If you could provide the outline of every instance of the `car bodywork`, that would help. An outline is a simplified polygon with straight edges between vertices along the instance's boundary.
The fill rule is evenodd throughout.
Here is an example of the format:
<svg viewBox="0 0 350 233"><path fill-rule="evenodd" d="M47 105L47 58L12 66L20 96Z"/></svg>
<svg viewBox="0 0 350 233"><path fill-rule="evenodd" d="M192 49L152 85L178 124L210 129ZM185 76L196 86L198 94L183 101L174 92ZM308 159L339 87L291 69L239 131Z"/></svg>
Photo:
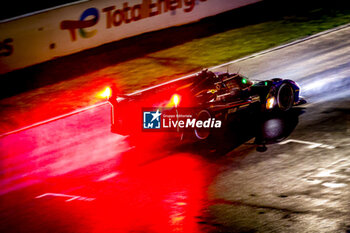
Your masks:
<svg viewBox="0 0 350 233"><path fill-rule="evenodd" d="M140 92L128 95L119 95L116 91L112 90L112 94L108 100L112 106L112 119L111 132L125 135L129 135L141 132L141 125L142 108L146 107L157 108L167 107L170 108L178 108L180 107L193 108L197 118L210 118L214 117L225 122L229 121L241 111L260 112L283 111L287 111L291 109L293 105L297 105L304 101L300 97L300 87L293 80L275 79L260 81L253 81L240 74L234 73L216 73L206 70L202 71L187 78L165 84ZM211 132L201 132L198 130L194 130L194 136L198 139L207 139Z"/></svg>

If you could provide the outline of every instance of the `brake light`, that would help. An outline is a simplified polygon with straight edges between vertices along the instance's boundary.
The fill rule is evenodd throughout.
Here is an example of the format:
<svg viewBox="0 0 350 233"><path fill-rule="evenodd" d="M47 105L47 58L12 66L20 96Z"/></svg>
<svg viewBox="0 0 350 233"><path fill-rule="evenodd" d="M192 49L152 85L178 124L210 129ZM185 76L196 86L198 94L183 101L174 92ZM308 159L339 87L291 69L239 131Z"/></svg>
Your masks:
<svg viewBox="0 0 350 233"><path fill-rule="evenodd" d="M176 94L175 93L172 97L172 101L175 107L177 107L180 101L180 96Z"/></svg>
<svg viewBox="0 0 350 233"><path fill-rule="evenodd" d="M181 98L178 94L174 94L174 96L173 94L170 100L166 106L167 107L178 107L178 106L180 102Z"/></svg>
<svg viewBox="0 0 350 233"><path fill-rule="evenodd" d="M111 94L112 92L110 87L106 87L104 91L101 92L97 95L101 98L107 98L107 99L111 97Z"/></svg>

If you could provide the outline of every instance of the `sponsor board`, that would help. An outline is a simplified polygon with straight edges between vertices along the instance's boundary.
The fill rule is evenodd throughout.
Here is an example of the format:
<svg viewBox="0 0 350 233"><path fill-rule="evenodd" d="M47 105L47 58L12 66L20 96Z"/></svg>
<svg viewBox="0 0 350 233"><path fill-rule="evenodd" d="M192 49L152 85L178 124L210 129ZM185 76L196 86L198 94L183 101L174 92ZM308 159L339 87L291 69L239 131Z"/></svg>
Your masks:
<svg viewBox="0 0 350 233"><path fill-rule="evenodd" d="M214 15L262 0L143 0L108 0L104 1L92 0L56 8L51 10L0 22L0 74L39 63L58 57L74 53L108 43L144 33L194 22L206 17Z"/></svg>
<svg viewBox="0 0 350 233"><path fill-rule="evenodd" d="M196 0L159 0L155 1L143 0L138 4L130 3L126 1L121 4L113 5L102 8L104 9L90 8L86 9L80 16L79 20L62 20L59 27L63 30L68 30L72 41L77 41L76 31L78 30L81 37L83 38L87 38L91 37L97 33L96 29L89 32L84 29L87 28L92 27L101 22L100 21L100 15L104 13L104 24L106 29L110 29L116 27L126 24L132 23L147 18L152 17L172 11L174 15L176 10L183 10L186 14L192 11L196 5ZM209 1L211 0L198 0L197 5L201 2Z"/></svg>

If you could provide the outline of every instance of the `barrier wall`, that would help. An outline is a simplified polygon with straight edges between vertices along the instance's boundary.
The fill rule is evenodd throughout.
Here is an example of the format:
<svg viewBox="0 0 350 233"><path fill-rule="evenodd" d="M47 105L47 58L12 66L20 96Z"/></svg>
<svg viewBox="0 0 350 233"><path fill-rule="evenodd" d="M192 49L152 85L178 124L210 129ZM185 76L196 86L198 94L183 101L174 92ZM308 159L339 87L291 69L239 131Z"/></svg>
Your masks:
<svg viewBox="0 0 350 233"><path fill-rule="evenodd" d="M74 53L125 38L148 32L197 21L203 18L214 15L260 1L262 0L104 0L106 1L97 0L89 1L62 7L41 13L0 23L0 74L39 63L58 57Z"/></svg>

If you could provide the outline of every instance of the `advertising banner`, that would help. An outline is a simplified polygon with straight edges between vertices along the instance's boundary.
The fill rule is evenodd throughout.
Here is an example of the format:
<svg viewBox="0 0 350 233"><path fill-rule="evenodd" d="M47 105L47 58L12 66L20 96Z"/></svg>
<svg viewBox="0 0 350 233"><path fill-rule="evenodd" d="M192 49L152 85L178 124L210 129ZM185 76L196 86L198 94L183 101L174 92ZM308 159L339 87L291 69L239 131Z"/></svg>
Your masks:
<svg viewBox="0 0 350 233"><path fill-rule="evenodd" d="M108 0L104 1L98 0L93 0L60 7L43 12L0 22L0 74L70 54L129 37L152 31L189 23L246 5L260 1L261 0Z"/></svg>

